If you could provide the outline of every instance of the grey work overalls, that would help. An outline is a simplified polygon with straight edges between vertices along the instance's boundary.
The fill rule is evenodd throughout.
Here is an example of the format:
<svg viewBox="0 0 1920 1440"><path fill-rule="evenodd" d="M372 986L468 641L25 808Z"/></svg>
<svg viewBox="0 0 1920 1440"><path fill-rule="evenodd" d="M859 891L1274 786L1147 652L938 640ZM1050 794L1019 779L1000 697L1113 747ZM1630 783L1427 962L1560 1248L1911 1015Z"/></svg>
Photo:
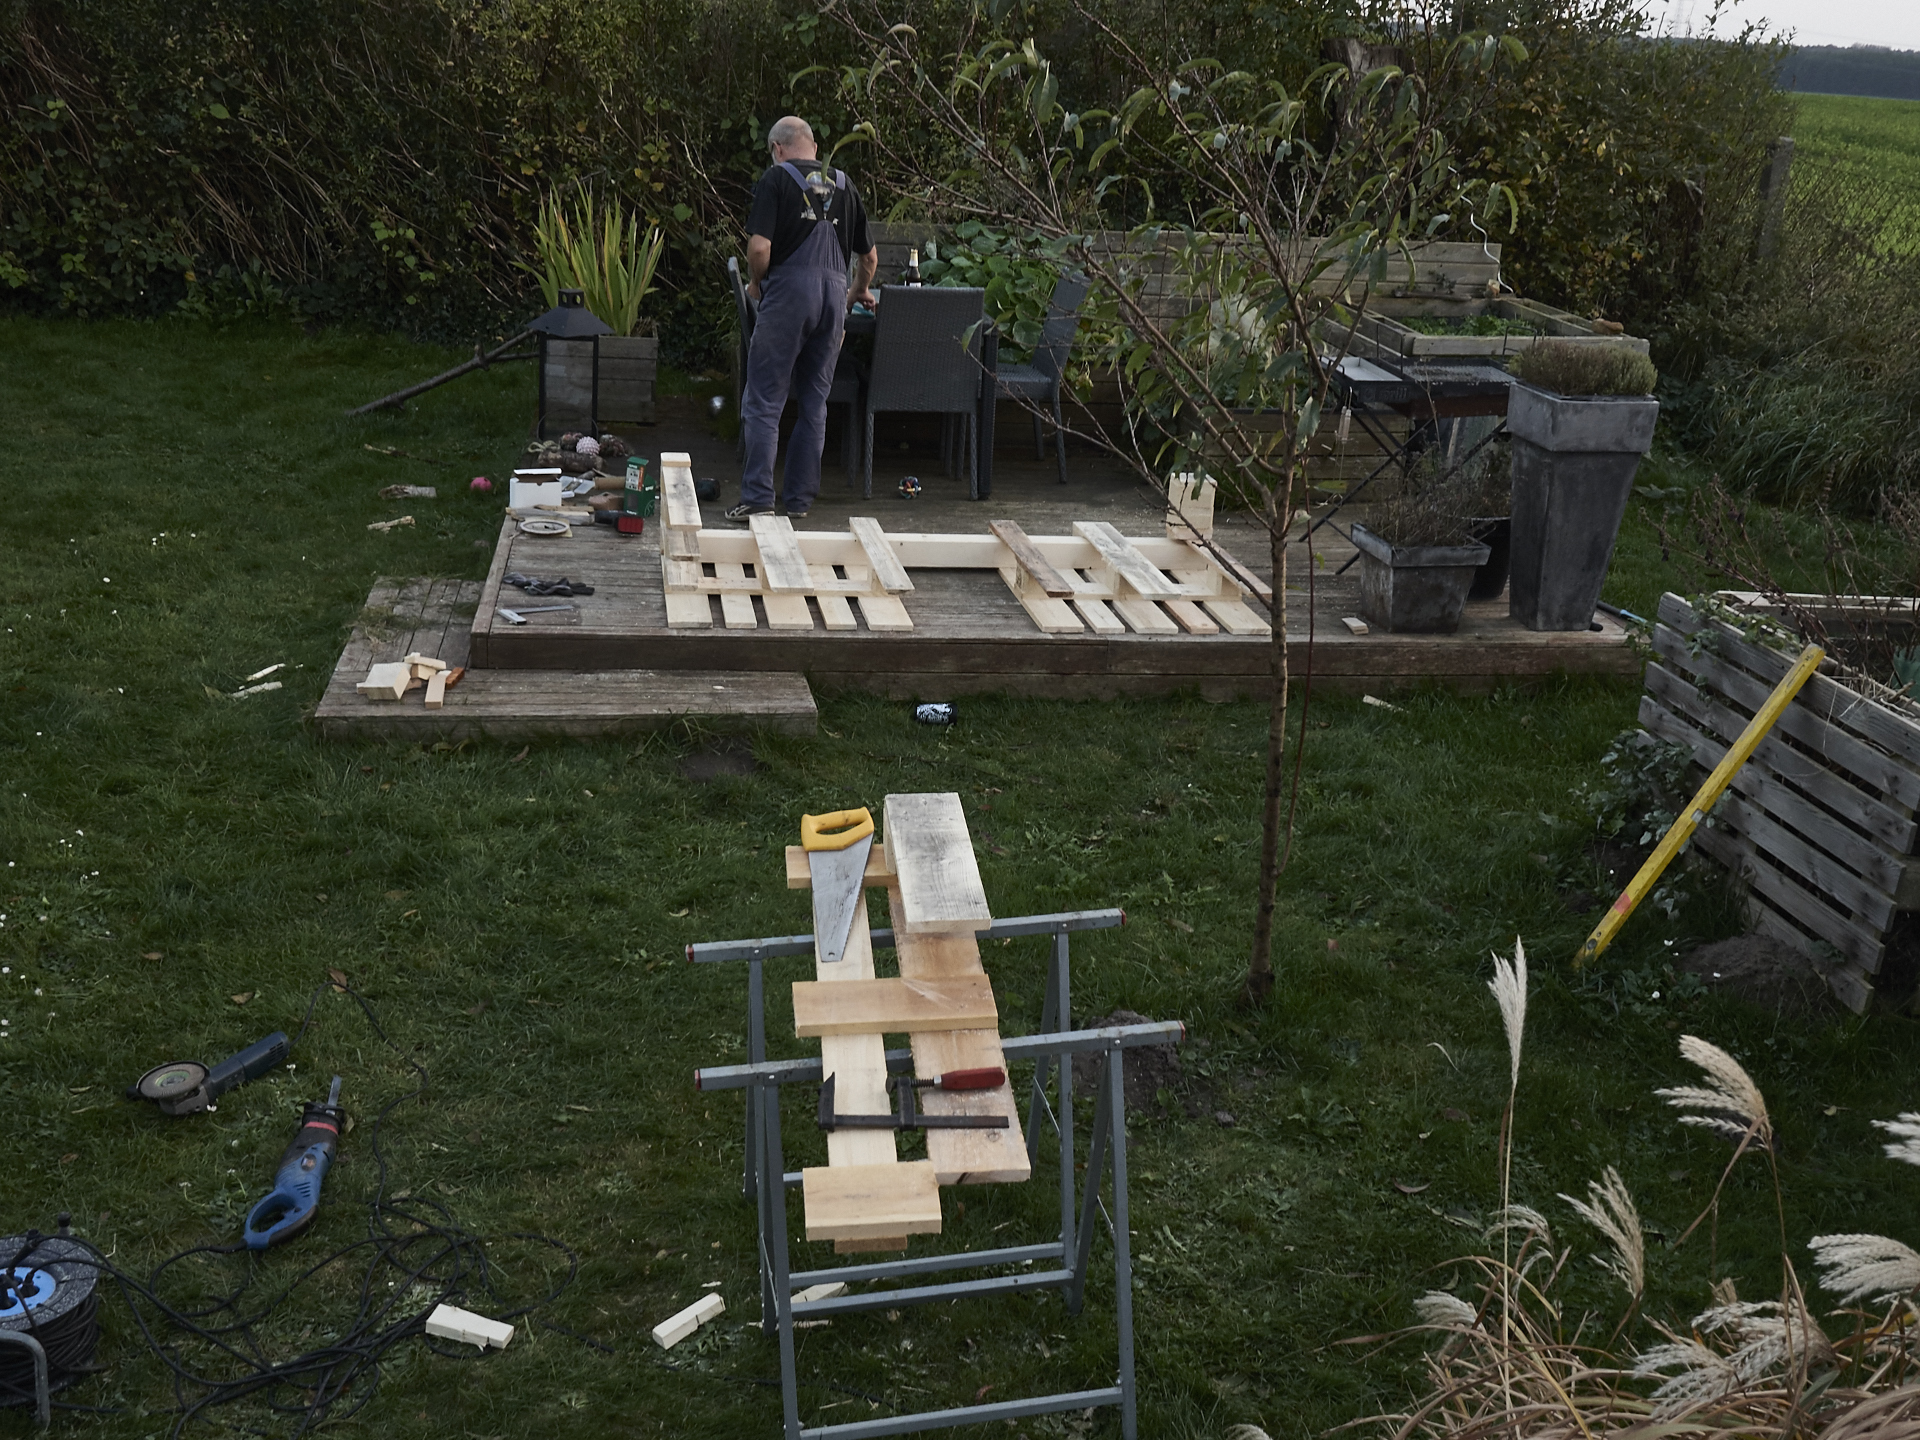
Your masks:
<svg viewBox="0 0 1920 1440"><path fill-rule="evenodd" d="M742 420L744 438L743 503L757 508L774 506L773 474L781 415L790 391L798 407L784 471L783 498L789 514L805 513L818 495L828 396L844 333L848 260L829 212L820 216L800 248L766 274L749 352ZM836 170L832 203L846 204L846 177ZM806 190L798 168L788 162L781 166ZM810 209L820 197L809 195Z"/></svg>

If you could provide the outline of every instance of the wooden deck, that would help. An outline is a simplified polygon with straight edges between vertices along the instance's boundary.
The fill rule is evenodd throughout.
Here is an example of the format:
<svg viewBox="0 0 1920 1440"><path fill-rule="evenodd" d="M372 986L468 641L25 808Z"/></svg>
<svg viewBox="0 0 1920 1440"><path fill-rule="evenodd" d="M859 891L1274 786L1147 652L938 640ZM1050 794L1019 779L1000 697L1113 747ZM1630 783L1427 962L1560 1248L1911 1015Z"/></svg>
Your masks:
<svg viewBox="0 0 1920 1440"><path fill-rule="evenodd" d="M714 729L772 728L802 734L814 733L817 712L806 679L793 672L696 673L625 668L494 670L471 667L469 646L475 608L483 587L479 582L417 579L376 585L314 715L321 734L328 739L388 740L526 739L554 735L589 736L659 729L686 719ZM416 652L468 670L437 711L426 709L422 690L414 690L399 702L368 700L354 690L371 665Z"/></svg>
<svg viewBox="0 0 1920 1440"><path fill-rule="evenodd" d="M656 526L640 537L621 537L606 527L578 525L570 539L524 537L507 521L472 625L471 662L479 671L648 669L661 672L800 671L817 687L861 689L900 699L936 700L991 691L1071 700L1194 690L1216 699L1265 694L1270 682L1270 643L1264 635L1043 634L994 570L911 569L914 591L902 597L914 628L907 634L827 629L816 605L811 630L772 630L755 600L756 629L726 629L716 599L710 628L668 628ZM1618 624L1604 618L1599 632L1539 635L1508 618L1505 599L1473 603L1458 634L1440 636L1354 635L1340 622L1357 611L1357 573L1334 574L1354 550L1329 527L1317 539L1311 662L1317 688L1376 693L1432 682L1471 692L1560 672L1636 675L1640 665ZM853 513L877 515L893 537L905 530L986 535L989 520L1013 517L1032 536L1067 534L1074 519L1108 519L1132 537L1158 534L1158 517L1124 491L1091 505L1086 494L924 505L838 499L830 489L798 529L844 531ZM571 611L533 615L513 626L496 613L521 593L501 583L508 571L585 580L596 588ZM1295 544L1289 558L1289 662L1298 677L1309 663L1307 549ZM1267 576L1263 531L1229 517L1215 537L1256 573Z"/></svg>

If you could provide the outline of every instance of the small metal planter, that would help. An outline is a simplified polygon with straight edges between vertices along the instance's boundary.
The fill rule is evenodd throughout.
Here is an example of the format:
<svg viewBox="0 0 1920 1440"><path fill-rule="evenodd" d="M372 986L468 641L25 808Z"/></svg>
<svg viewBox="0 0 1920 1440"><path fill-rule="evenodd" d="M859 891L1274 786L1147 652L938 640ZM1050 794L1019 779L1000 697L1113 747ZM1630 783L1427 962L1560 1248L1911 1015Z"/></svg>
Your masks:
<svg viewBox="0 0 1920 1440"><path fill-rule="evenodd" d="M1468 592L1478 568L1489 560L1492 548L1484 543L1444 546L1394 546L1356 522L1351 529L1351 538L1360 552L1360 614L1369 624L1394 633L1453 633L1459 626Z"/></svg>

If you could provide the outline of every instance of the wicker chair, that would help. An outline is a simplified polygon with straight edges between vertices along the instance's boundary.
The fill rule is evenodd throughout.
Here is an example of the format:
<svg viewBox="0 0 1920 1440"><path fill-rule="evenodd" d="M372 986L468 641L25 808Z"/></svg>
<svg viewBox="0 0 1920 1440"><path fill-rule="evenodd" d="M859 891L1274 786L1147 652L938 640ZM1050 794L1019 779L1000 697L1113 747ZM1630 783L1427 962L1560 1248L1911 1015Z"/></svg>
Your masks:
<svg viewBox="0 0 1920 1440"><path fill-rule="evenodd" d="M843 404L849 408L842 431L842 462L850 489L858 470L858 440L863 410L865 376L857 360L843 348L837 360L834 378L828 396L828 405ZM750 343L758 312L758 304L747 292L737 257L728 257L726 266L736 305L738 332L735 360L735 415L744 415L744 398ZM744 457L744 428L736 445L737 453Z"/></svg>
<svg viewBox="0 0 1920 1440"><path fill-rule="evenodd" d="M960 446L972 496L978 486L974 437L982 376L979 333L984 314L984 290L976 288L886 286L881 293L865 407L864 497L871 498L874 415L883 412L935 413L958 420L964 438Z"/></svg>
<svg viewBox="0 0 1920 1440"><path fill-rule="evenodd" d="M1077 312L1090 287L1084 277L1065 275L1056 284L1032 364L1002 363L997 371L997 396L1031 402L1036 459L1044 458L1045 449L1039 404L1043 402L1051 408L1056 448L1059 483L1066 484L1066 445L1061 406L1062 377L1079 324Z"/></svg>

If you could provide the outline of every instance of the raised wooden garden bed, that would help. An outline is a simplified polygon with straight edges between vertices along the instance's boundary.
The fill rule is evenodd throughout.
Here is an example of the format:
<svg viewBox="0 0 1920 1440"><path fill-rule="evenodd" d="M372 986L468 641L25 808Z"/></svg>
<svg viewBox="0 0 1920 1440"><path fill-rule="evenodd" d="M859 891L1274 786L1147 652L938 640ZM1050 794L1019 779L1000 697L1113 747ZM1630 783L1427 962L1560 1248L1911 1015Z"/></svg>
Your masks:
<svg viewBox="0 0 1920 1440"><path fill-rule="evenodd" d="M1367 312L1345 326L1331 322L1326 328L1328 342L1365 358L1496 358L1520 353L1544 339L1565 340L1584 345L1627 348L1645 355L1649 342L1543 303L1509 296L1464 298L1409 293L1375 296ZM1473 320L1489 316L1501 333L1480 334L1466 333ZM1460 327L1458 333L1430 333L1436 326L1407 324L1408 320L1452 322Z"/></svg>
<svg viewBox="0 0 1920 1440"><path fill-rule="evenodd" d="M1860 1012L1878 994L1904 1003L1913 987L1920 950L1920 862L1920 822L1920 715L1872 700L1826 673L1816 673L1777 722L1695 839L1700 850L1741 876L1749 886L1754 926L1808 954L1843 1002ZM1660 602L1638 719L1648 734L1689 748L1698 766L1712 768L1793 662L1790 654L1667 593Z"/></svg>

